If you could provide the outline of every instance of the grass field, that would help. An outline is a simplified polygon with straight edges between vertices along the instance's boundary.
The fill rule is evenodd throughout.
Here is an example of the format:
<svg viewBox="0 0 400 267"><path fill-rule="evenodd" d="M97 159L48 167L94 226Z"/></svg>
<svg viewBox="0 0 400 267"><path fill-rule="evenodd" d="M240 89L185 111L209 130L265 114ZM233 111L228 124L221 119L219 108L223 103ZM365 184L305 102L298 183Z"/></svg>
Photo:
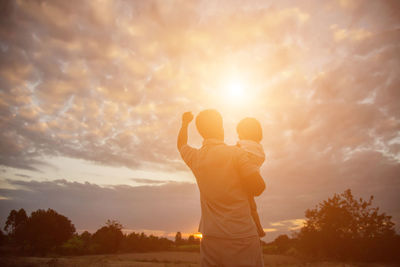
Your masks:
<svg viewBox="0 0 400 267"><path fill-rule="evenodd" d="M192 267L199 266L199 253L195 252L154 252L152 253L135 253L125 254L103 255L76 256L70 257L48 257L44 258L34 257L2 257L0 260L0 266L4 267L9 266L17 266L26 267L31 266L65 267L69 266L74 267L85 267L89 266L110 267L140 266L147 267ZM282 267L291 266L295 267L299 266L310 267L359 267L393 267L396 265L384 264L367 264L345 263L323 262L304 262L298 259L292 257L281 255L264 255L264 260L265 266L277 266Z"/></svg>

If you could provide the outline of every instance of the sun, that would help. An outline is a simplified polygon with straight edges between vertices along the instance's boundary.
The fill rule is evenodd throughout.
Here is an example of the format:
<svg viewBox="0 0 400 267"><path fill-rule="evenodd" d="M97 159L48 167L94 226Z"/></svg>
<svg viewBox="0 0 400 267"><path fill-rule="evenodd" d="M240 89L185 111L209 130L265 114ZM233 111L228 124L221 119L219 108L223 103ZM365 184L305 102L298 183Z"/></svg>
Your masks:
<svg viewBox="0 0 400 267"><path fill-rule="evenodd" d="M231 103L237 104L242 102L244 101L246 97L245 91L245 86L242 80L241 80L237 78L232 78L228 80L225 86L225 93L227 100Z"/></svg>
<svg viewBox="0 0 400 267"><path fill-rule="evenodd" d="M239 99L244 96L244 89L243 85L239 82L235 81L232 81L229 85L229 94L230 98L237 99Z"/></svg>
<svg viewBox="0 0 400 267"><path fill-rule="evenodd" d="M215 105L220 109L222 109L233 114L232 112L243 112L243 110L251 110L253 106L256 102L255 95L256 90L252 80L249 74L238 71L225 71L220 74L215 76L215 78L210 84L209 88L212 93L213 97L211 101Z"/></svg>
<svg viewBox="0 0 400 267"><path fill-rule="evenodd" d="M203 236L202 237L202 233L195 233L193 236L196 238L201 240Z"/></svg>

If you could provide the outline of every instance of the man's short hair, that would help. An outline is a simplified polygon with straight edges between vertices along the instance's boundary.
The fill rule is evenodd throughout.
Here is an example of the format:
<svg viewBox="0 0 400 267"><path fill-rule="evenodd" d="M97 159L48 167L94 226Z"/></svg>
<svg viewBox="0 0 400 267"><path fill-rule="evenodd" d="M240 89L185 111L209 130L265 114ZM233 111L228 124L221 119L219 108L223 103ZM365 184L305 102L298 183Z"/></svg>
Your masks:
<svg viewBox="0 0 400 267"><path fill-rule="evenodd" d="M257 142L261 141L263 137L261 124L260 124L258 120L254 118L247 117L247 118L242 119L238 124L236 129L239 136L239 139L244 140L252 140Z"/></svg>
<svg viewBox="0 0 400 267"><path fill-rule="evenodd" d="M205 139L210 138L223 139L224 135L223 124L223 120L221 115L217 110L213 109L202 110L197 116L196 119L196 125L197 129L201 136Z"/></svg>

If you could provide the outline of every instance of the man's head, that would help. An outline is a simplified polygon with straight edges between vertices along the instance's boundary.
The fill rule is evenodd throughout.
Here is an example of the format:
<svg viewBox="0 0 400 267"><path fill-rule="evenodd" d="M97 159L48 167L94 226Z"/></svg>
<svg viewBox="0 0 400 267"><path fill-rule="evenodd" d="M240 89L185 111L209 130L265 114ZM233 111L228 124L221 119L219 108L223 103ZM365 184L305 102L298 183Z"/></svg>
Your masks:
<svg viewBox="0 0 400 267"><path fill-rule="evenodd" d="M237 126L237 132L240 140L251 140L256 142L260 142L263 138L261 125L258 120L254 119L256 118L251 118L247 117L247 118L242 119Z"/></svg>
<svg viewBox="0 0 400 267"><path fill-rule="evenodd" d="M224 136L223 121L222 117L218 111L213 109L202 110L197 116L196 119L196 125L197 129L201 136L205 139L209 139L211 138L215 139L224 140Z"/></svg>

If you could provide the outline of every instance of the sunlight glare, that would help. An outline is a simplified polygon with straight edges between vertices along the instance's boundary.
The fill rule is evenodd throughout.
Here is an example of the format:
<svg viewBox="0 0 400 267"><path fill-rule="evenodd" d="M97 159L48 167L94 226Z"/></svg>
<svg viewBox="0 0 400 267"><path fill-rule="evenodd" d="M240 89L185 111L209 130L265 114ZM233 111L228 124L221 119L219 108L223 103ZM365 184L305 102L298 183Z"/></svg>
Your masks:
<svg viewBox="0 0 400 267"><path fill-rule="evenodd" d="M245 88L244 84L241 80L237 79L232 79L227 82L225 92L228 99L230 103L237 104L238 104L244 101L245 99Z"/></svg>
<svg viewBox="0 0 400 267"><path fill-rule="evenodd" d="M202 233L195 233L194 236L195 238L202 239Z"/></svg>

